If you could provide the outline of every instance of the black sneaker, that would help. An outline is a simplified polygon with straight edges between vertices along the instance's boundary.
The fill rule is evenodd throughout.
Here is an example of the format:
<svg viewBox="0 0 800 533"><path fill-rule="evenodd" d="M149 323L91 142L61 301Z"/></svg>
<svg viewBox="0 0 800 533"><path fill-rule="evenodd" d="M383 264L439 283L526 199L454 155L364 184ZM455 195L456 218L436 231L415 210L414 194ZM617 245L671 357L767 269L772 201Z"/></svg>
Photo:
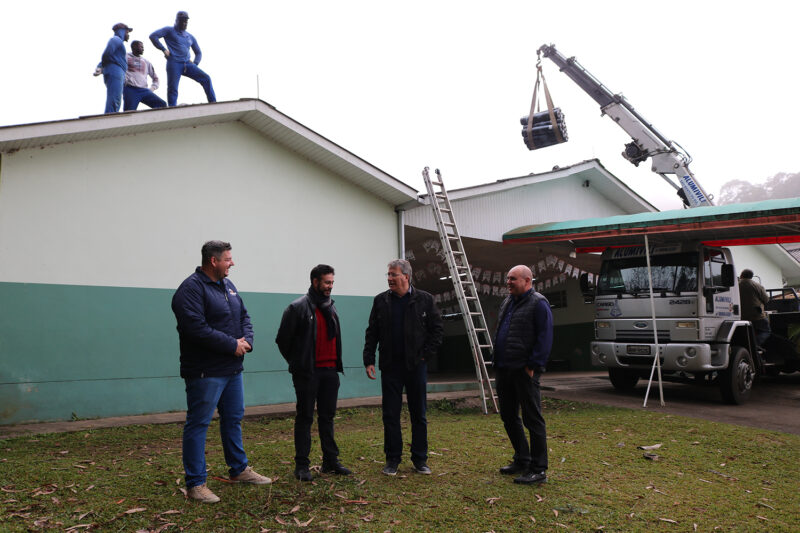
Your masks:
<svg viewBox="0 0 800 533"><path fill-rule="evenodd" d="M396 463L386 463L386 464L382 471L383 474L389 476L395 476L397 473L398 468L398 464Z"/></svg>
<svg viewBox="0 0 800 533"><path fill-rule="evenodd" d="M429 468L425 461L417 463L416 464L415 462L413 467L415 472L426 475L431 475L432 473L431 469Z"/></svg>
<svg viewBox="0 0 800 533"><path fill-rule="evenodd" d="M351 470L342 465L339 461L327 463L323 462L321 469L321 473L331 473L339 475L349 475L352 473Z"/></svg>
<svg viewBox="0 0 800 533"><path fill-rule="evenodd" d="M295 468L294 475L299 481L304 482L311 482L313 478L310 470L306 467Z"/></svg>
<svg viewBox="0 0 800 533"><path fill-rule="evenodd" d="M543 471L539 472L529 471L525 473L515 478L514 478L513 482L519 484L539 484L546 483L547 479L546 472Z"/></svg>
<svg viewBox="0 0 800 533"><path fill-rule="evenodd" d="M529 469L528 465L513 462L508 465L504 466L499 469L499 472L504 475L513 475L523 473Z"/></svg>

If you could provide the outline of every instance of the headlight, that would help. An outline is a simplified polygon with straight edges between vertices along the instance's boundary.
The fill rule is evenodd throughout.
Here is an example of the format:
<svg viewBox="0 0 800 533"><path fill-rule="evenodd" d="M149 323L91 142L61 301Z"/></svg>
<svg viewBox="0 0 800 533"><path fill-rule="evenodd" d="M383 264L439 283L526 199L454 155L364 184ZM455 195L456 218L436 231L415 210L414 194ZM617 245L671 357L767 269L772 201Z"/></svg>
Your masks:
<svg viewBox="0 0 800 533"><path fill-rule="evenodd" d="M611 327L611 323L606 321L596 321L595 324L597 328L609 328Z"/></svg>
<svg viewBox="0 0 800 533"><path fill-rule="evenodd" d="M693 321L680 321L676 322L676 328L682 328L697 329L698 325L697 322Z"/></svg>

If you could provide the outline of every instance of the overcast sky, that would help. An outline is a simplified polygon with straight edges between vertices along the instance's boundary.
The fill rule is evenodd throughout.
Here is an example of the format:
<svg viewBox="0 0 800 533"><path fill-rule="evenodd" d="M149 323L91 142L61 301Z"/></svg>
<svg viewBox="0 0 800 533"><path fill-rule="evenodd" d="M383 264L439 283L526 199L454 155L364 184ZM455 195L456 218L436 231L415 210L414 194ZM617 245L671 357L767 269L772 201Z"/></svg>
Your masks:
<svg viewBox="0 0 800 533"><path fill-rule="evenodd" d="M166 99L165 59L148 41L150 31L173 24L177 9L190 12L189 28L203 50L202 68L211 75L219 101L259 96L277 109L422 192L421 170L426 165L440 168L450 189L535 173L593 158L662 210L681 206L671 189L644 164L636 169L619 155L629 138L608 117L601 118L598 105L546 59L542 61L555 103L564 111L569 134L568 143L531 152L523 145L518 118L528 113L535 79L536 50L544 43L554 43L566 56L573 56L613 92L622 92L633 106L665 135L681 144L694 158L691 170L708 192L718 196L721 185L732 178L760 182L778 172L800 172L797 126L800 122L797 28L800 3L789 1L617 1L507 2L367 1L243 2L237 1L37 2L8 2L0 19L0 45L3 73L0 106L0 126L45 121L102 113L106 93L102 80L91 75L116 21L135 28L130 38L145 41L145 53L163 79L158 94ZM201 103L205 97L196 82L183 78L178 102Z"/></svg>

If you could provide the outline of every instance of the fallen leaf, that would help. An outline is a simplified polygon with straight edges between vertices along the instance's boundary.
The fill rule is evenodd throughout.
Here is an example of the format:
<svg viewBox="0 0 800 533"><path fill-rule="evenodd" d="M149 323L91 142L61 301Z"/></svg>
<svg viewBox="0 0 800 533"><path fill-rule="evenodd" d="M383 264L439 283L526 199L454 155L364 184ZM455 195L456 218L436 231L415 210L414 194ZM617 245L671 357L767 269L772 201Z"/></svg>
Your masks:
<svg viewBox="0 0 800 533"><path fill-rule="evenodd" d="M678 522L674 520L666 518L659 518L659 520L670 523L677 524Z"/></svg>
<svg viewBox="0 0 800 533"><path fill-rule="evenodd" d="M359 505L367 505L371 502L364 500L345 500L344 503Z"/></svg>
<svg viewBox="0 0 800 533"><path fill-rule="evenodd" d="M94 525L90 523L88 524L78 524L70 527L65 530L65 532L73 531L79 529L83 528L85 529L89 528L93 526Z"/></svg>
<svg viewBox="0 0 800 533"><path fill-rule="evenodd" d="M183 511L172 509L160 513L158 513L162 515L181 514Z"/></svg>
<svg viewBox="0 0 800 533"><path fill-rule="evenodd" d="M361 521L370 522L374 517L375 516L371 513L359 519L363 520Z"/></svg>
<svg viewBox="0 0 800 533"><path fill-rule="evenodd" d="M290 525L290 523L283 520L278 516L276 516L275 519L279 524L284 525Z"/></svg>
<svg viewBox="0 0 800 533"><path fill-rule="evenodd" d="M756 502L756 504L754 505L758 506L768 508L772 510L775 510L775 508L768 504L761 502Z"/></svg>
<svg viewBox="0 0 800 533"><path fill-rule="evenodd" d="M533 523L536 523L536 521L535 517L531 516L529 516L529 517Z"/></svg>
<svg viewBox="0 0 800 533"><path fill-rule="evenodd" d="M559 511L555 509L553 509L553 512L556 518L557 517L559 516Z"/></svg>
<svg viewBox="0 0 800 533"><path fill-rule="evenodd" d="M486 502L490 505L492 505L497 501L501 499L501 497L488 497L490 498L486 498Z"/></svg>
<svg viewBox="0 0 800 533"><path fill-rule="evenodd" d="M287 513L289 514L293 514L300 510L300 505L296 505Z"/></svg>
<svg viewBox="0 0 800 533"><path fill-rule="evenodd" d="M125 511L124 514L132 514L142 512L146 510L146 508L132 508Z"/></svg>
<svg viewBox="0 0 800 533"><path fill-rule="evenodd" d="M769 519L765 517L758 515L756 515L756 517L762 520L768 521Z"/></svg>
<svg viewBox="0 0 800 533"><path fill-rule="evenodd" d="M536 500L537 498L537 503L540 502L544 501L544 498L539 495L540 494L535 494Z"/></svg>
<svg viewBox="0 0 800 533"><path fill-rule="evenodd" d="M95 486L96 485L92 485L88 486L85 490L86 491L88 491L94 488Z"/></svg>
<svg viewBox="0 0 800 533"><path fill-rule="evenodd" d="M659 449L662 445L662 443L656 443L658 444L643 446L637 446L638 449L645 450L654 450Z"/></svg>

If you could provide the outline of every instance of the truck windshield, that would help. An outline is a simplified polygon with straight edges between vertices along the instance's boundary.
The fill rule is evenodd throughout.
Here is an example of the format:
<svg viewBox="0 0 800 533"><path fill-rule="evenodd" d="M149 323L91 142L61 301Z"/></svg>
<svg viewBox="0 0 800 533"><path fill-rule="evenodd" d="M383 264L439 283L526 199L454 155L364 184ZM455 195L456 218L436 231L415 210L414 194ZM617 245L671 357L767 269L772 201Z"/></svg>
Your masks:
<svg viewBox="0 0 800 533"><path fill-rule="evenodd" d="M651 256L652 278L654 292L670 292L677 293L697 291L698 257L695 252ZM649 288L646 257L642 256L607 260L603 262L598 280L597 291L599 295L610 294L638 294L644 292L649 292Z"/></svg>

